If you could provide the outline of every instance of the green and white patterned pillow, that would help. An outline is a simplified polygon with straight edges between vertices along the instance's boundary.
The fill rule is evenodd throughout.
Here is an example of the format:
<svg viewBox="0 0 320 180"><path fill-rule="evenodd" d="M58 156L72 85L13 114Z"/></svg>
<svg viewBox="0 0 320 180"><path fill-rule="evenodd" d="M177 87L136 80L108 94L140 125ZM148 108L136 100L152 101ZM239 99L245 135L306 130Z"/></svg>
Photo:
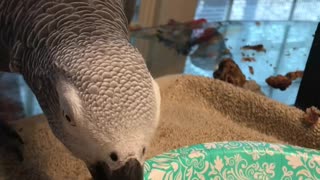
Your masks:
<svg viewBox="0 0 320 180"><path fill-rule="evenodd" d="M291 180L300 179L309 179L320 180L320 151L316 150L293 146L260 142L237 141L223 142L207 143L180 148L157 156L145 162L145 180L204 180L211 179L215 180L224 179L232 180L263 179Z"/></svg>

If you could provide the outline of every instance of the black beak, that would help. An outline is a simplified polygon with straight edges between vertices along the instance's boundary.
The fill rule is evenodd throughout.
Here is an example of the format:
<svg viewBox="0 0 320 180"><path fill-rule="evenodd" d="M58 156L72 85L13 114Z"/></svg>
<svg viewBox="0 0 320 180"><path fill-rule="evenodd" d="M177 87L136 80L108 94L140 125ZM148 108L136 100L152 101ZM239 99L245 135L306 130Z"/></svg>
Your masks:
<svg viewBox="0 0 320 180"><path fill-rule="evenodd" d="M107 164L104 162L99 162L89 167L89 170L93 178L93 180L143 180L143 168L139 161L135 159L129 159L124 166L114 171L111 171Z"/></svg>

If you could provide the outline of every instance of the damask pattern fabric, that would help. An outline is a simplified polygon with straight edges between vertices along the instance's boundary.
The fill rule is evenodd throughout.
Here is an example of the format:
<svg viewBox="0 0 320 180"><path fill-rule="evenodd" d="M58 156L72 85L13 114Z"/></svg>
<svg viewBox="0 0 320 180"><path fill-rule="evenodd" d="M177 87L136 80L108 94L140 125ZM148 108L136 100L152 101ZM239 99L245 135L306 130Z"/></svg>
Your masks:
<svg viewBox="0 0 320 180"><path fill-rule="evenodd" d="M223 179L239 180L250 179L276 179L280 180L299 179L320 179L320 152L316 150L293 146L260 142L240 141L233 141L229 142L225 142L209 143L190 146L174 150L155 157L147 161L145 165L145 172L146 170L145 180L182 180L197 179L201 180L212 179L216 180Z"/></svg>

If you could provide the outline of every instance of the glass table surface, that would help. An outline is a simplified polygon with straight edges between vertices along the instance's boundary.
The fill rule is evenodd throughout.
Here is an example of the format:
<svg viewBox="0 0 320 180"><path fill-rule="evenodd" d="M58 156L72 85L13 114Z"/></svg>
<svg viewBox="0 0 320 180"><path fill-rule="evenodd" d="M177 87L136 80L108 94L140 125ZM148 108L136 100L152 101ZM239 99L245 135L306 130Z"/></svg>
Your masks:
<svg viewBox="0 0 320 180"><path fill-rule="evenodd" d="M297 21L293 22L281 21L274 21L258 22L252 21L246 22L235 21L231 22L225 22L209 23L208 27L215 27L222 34L224 46L214 44L201 51L206 51L207 55L198 56L191 53L183 58L173 58L179 56L172 48L168 47L166 53L171 54L172 59L165 65L152 68L151 73L154 71L166 72L166 69L177 64L175 61L183 61L184 65L183 69L177 69L170 72L171 74L177 73L188 74L213 78L214 68L221 62L215 57L209 57L213 52L217 54L222 53L227 49L231 53L231 57L241 69L247 80L254 80L261 88L264 94L269 97L282 103L292 106L295 102L301 79L296 80L284 91L270 87L266 82L266 79L271 76L282 75L286 75L288 72L303 71L305 67L318 23L314 22ZM248 45L258 45L262 44L266 52L258 52L254 50L243 50L242 47ZM161 64L161 61L155 53L154 55L146 57L147 62ZM165 45L157 40L157 38L148 38L144 41L151 41L151 46L158 43L157 48L161 48ZM157 76L167 75L167 73L157 73ZM142 35L137 35L136 39L143 39ZM244 60L246 58L252 59L252 61ZM158 55L163 57L163 54ZM161 70L158 68L164 68Z"/></svg>

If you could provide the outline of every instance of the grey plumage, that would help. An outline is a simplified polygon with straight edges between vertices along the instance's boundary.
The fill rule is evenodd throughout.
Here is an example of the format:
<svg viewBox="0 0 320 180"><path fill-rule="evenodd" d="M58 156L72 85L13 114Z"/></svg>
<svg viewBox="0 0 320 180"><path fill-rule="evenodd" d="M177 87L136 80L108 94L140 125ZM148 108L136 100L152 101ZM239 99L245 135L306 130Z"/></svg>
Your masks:
<svg viewBox="0 0 320 180"><path fill-rule="evenodd" d="M140 53L129 43L127 27L128 23L126 15L132 17L132 13L125 13L124 8L132 8L132 3L120 0L0 0L0 45L4 50L11 70L21 73L36 96L45 114L54 133L59 139L72 153L86 162L88 166L97 161L104 161L114 170L124 165L128 158L135 158L143 162L141 153L150 140L158 122L159 104L158 91ZM112 162L107 156L115 150L119 157L119 162ZM81 146L91 146L87 149L81 149ZM71 124L76 127L69 126Z"/></svg>

